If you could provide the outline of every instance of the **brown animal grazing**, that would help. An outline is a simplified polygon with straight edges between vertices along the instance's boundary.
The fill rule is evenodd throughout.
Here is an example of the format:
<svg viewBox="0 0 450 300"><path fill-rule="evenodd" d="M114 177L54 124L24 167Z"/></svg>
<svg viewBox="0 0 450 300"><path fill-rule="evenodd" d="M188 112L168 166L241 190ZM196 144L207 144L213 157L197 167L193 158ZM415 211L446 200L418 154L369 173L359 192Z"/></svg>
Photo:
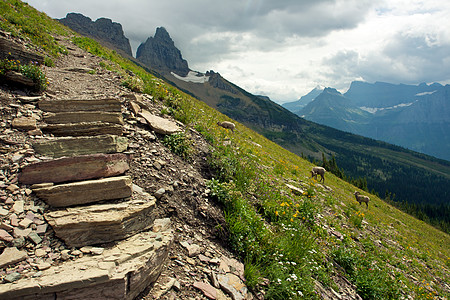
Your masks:
<svg viewBox="0 0 450 300"><path fill-rule="evenodd" d="M227 129L231 129L232 132L234 132L235 126L235 124L231 122L225 121L221 122L218 122L217 125Z"/></svg>
<svg viewBox="0 0 450 300"><path fill-rule="evenodd" d="M360 206L363 201L366 205L368 209L368 204L370 200L370 198L368 196L362 195L357 191L354 192L354 193L356 200L359 202Z"/></svg>
<svg viewBox="0 0 450 300"><path fill-rule="evenodd" d="M325 178L324 178L326 170L322 167L313 167L313 169L311 170L311 174L317 181L317 175L320 175L321 177L320 181L318 182L323 181L324 184Z"/></svg>

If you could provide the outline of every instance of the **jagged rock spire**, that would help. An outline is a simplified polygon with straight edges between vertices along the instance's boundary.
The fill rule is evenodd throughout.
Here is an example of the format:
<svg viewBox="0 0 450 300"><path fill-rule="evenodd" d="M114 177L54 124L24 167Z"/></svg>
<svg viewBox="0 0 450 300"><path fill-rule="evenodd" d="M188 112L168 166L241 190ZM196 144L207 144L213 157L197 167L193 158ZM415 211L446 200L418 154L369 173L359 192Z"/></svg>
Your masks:
<svg viewBox="0 0 450 300"><path fill-rule="evenodd" d="M137 48L136 58L142 63L157 71L171 71L176 73L181 76L186 76L189 71L188 62L182 58L180 50L176 48L174 43L166 29L163 27L158 27L154 37L150 37Z"/></svg>

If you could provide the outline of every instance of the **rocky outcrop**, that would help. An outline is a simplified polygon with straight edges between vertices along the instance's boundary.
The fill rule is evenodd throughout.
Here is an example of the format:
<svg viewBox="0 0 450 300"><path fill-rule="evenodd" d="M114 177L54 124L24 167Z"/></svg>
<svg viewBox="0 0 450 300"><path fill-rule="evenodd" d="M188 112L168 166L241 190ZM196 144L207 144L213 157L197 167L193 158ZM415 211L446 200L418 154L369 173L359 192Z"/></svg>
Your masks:
<svg viewBox="0 0 450 300"><path fill-rule="evenodd" d="M220 74L215 72L211 70L211 71L206 72L206 76L210 77L209 78L209 84L215 88L216 88L233 93L233 94L237 94L239 92L234 88L233 88L231 84L224 79Z"/></svg>
<svg viewBox="0 0 450 300"><path fill-rule="evenodd" d="M25 278L17 282L0 285L0 294L2 299L121 299L134 299L143 289L156 280L160 273L173 240L170 225L157 232L150 231L141 233L120 242L108 249L99 248L95 249L86 247L82 250L87 254L80 259L58 266L54 266L42 271L38 278Z"/></svg>
<svg viewBox="0 0 450 300"><path fill-rule="evenodd" d="M142 43L138 48L136 53L136 57L139 61L153 69L160 72L173 72L181 76L185 76L189 73L189 69L187 61L183 59L180 50L176 48L174 43L169 34L163 26L156 29L155 37L149 37L146 42Z"/></svg>
<svg viewBox="0 0 450 300"><path fill-rule="evenodd" d="M128 38L125 37L123 32L122 25L106 18L99 18L94 23L90 18L78 13L68 13L65 18L59 19L60 22L75 31L90 38L97 39L106 46L120 51L132 57L131 47Z"/></svg>

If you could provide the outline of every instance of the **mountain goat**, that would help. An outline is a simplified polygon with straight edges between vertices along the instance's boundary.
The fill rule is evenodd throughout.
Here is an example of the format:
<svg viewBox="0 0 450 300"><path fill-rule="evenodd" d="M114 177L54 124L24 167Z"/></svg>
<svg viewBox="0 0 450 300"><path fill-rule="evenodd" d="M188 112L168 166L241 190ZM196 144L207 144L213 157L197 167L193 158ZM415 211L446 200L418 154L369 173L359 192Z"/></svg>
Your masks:
<svg viewBox="0 0 450 300"><path fill-rule="evenodd" d="M217 122L217 125L227 129L231 129L232 132L234 132L235 126L235 124L231 122L225 121L221 122Z"/></svg>
<svg viewBox="0 0 450 300"><path fill-rule="evenodd" d="M317 175L320 175L321 177L320 181L318 182L323 181L324 184L325 178L325 174L326 170L322 167L313 167L313 169L311 171L311 177L315 177L316 181L317 179Z"/></svg>
<svg viewBox="0 0 450 300"><path fill-rule="evenodd" d="M366 205L368 209L368 204L370 200L370 198L368 196L362 195L361 196L360 192L356 191L354 193L356 200L359 202L360 206L363 201Z"/></svg>

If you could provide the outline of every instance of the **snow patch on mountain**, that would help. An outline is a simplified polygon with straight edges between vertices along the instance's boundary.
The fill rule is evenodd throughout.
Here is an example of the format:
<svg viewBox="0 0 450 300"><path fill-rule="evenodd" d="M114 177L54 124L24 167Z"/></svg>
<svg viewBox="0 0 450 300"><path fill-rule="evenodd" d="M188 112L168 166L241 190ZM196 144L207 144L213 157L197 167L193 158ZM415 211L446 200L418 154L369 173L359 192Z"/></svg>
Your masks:
<svg viewBox="0 0 450 300"><path fill-rule="evenodd" d="M204 83L209 81L209 76L207 76L204 74L197 72L193 71L189 71L187 75L185 77L177 75L176 73L172 72L171 73L174 77L180 80L187 82L200 83Z"/></svg>
<svg viewBox="0 0 450 300"><path fill-rule="evenodd" d="M435 91L430 92L426 92L418 93L414 96L421 96L430 95L438 91L436 89Z"/></svg>
<svg viewBox="0 0 450 300"><path fill-rule="evenodd" d="M360 109L368 112L374 114L380 111L387 110L391 110L403 107L407 107L412 105L415 102L412 102L408 103L403 103L390 107L381 108L377 108L365 107L366 106L359 107Z"/></svg>

